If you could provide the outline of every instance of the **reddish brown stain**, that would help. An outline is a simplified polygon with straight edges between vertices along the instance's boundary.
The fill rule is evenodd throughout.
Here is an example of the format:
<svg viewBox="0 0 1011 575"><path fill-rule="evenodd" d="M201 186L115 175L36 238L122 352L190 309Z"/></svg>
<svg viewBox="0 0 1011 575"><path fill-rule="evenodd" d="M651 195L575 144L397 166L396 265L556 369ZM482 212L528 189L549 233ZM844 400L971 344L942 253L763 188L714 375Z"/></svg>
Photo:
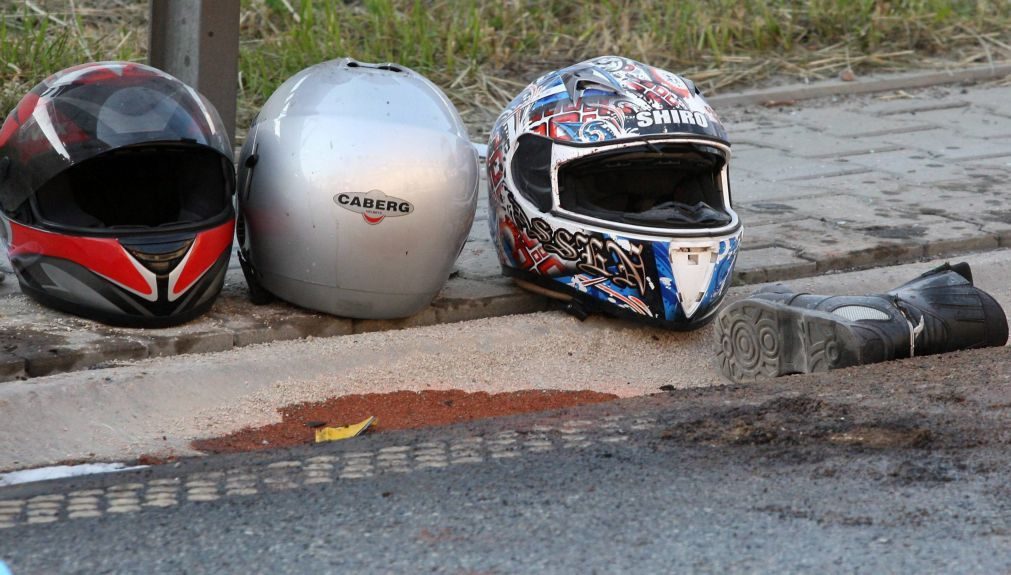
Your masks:
<svg viewBox="0 0 1011 575"><path fill-rule="evenodd" d="M461 390L440 391L402 391L378 394L361 394L337 397L323 402L297 404L279 409L283 422L256 428L247 428L223 437L199 440L192 442L193 448L210 453L222 453L251 451L313 443L314 431L307 423L322 423L328 426L343 426L359 422L370 416L377 416L377 421L366 433L454 424L492 417L563 408L578 405L606 402L617 398L617 395L588 391L529 390L506 393L465 392Z"/></svg>

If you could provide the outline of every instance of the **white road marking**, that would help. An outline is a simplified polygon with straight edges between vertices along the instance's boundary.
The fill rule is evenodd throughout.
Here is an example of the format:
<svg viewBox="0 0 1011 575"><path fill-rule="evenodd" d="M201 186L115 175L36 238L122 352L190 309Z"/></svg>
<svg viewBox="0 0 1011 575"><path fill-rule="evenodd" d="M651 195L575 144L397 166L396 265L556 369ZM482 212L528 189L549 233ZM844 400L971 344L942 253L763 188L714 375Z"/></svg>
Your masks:
<svg viewBox="0 0 1011 575"><path fill-rule="evenodd" d="M628 441L627 431L645 431L656 427L655 421L639 418L632 420L618 416L608 416L597 422L586 420L567 421L558 426L537 425L524 432L504 431L488 437L477 436L455 439L448 443L439 441L385 447L374 451L349 452L338 455L319 455L300 460L284 460L257 467L244 467L222 472L195 472L184 477L154 479L146 482L134 482L112 485L106 488L40 495L27 499L0 500L0 530L20 525L50 523L62 520L61 513L69 520L100 517L107 513L121 514L134 513L146 508L165 508L179 505L180 491L190 502L208 502L226 497L255 495L261 492L260 485L269 490L288 490L316 484L333 482L340 462L338 479L349 480L373 477L377 473L404 473L480 462L490 459L506 459L520 456L523 452L540 453L560 449L581 449L597 444L612 444ZM101 510L103 498L108 508Z"/></svg>

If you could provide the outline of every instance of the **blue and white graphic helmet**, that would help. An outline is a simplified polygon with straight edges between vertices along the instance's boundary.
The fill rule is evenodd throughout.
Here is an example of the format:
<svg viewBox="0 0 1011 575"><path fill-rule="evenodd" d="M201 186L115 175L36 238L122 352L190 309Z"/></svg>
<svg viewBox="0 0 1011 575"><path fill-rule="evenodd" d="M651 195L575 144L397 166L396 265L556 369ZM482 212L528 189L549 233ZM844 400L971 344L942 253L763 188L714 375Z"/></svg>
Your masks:
<svg viewBox="0 0 1011 575"><path fill-rule="evenodd" d="M728 169L731 153L725 129L693 83L674 74L623 57L604 56L544 75L521 92L500 115L490 137L487 160L491 234L504 272L526 287L574 300L585 309L641 320L674 329L695 329L711 320L730 283L742 232L741 222L731 206Z"/></svg>

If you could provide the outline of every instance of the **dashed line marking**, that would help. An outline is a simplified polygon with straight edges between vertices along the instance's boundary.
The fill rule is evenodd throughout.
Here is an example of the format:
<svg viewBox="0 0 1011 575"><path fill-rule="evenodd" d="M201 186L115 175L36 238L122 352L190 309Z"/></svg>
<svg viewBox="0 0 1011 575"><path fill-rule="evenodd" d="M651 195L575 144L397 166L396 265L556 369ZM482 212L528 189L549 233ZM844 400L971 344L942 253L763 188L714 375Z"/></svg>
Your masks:
<svg viewBox="0 0 1011 575"><path fill-rule="evenodd" d="M26 522L29 524L33 524L50 523L58 521L58 517L54 516L29 516Z"/></svg>
<svg viewBox="0 0 1011 575"><path fill-rule="evenodd" d="M106 489L110 492L129 491L133 491L138 490L144 488L144 485L140 483L128 483L126 484L114 485Z"/></svg>
<svg viewBox="0 0 1011 575"><path fill-rule="evenodd" d="M138 505L117 505L115 506L110 506L107 510L108 513L131 513L136 512L141 510L141 507Z"/></svg>
<svg viewBox="0 0 1011 575"><path fill-rule="evenodd" d="M441 468L448 467L449 464L447 460L443 459L441 460L436 460L426 461L420 462L417 466L418 469L433 468Z"/></svg>
<svg viewBox="0 0 1011 575"><path fill-rule="evenodd" d="M215 486L219 483L217 481L201 480L197 480L195 481L189 481L185 484L187 489L191 489L203 487L208 486Z"/></svg>
<svg viewBox="0 0 1011 575"><path fill-rule="evenodd" d="M453 464L476 463L484 462L484 458L479 456L464 456L466 457L454 458L453 460Z"/></svg>
<svg viewBox="0 0 1011 575"><path fill-rule="evenodd" d="M28 512L35 511L53 509L59 510L62 506L60 502L50 501L42 501L44 502L29 503L28 508Z"/></svg>
<svg viewBox="0 0 1011 575"><path fill-rule="evenodd" d="M277 461L264 466L240 468L227 471L194 472L182 478L164 478L112 485L106 488L40 495L27 499L0 500L0 530L27 524L42 524L60 521L100 517L106 514L126 514L139 512L146 508L166 508L179 505L181 496L188 502L209 502L226 497L255 495L265 490L274 491L295 489L342 479L372 478L376 473L402 473L518 457L524 453L541 453L559 449L579 449L598 444L614 444L630 440L628 432L649 430L656 427L656 421L640 418L633 419L609 415L598 422L583 420L567 421L558 426L536 425L525 431L503 431L490 436L458 438L448 442L432 441L409 445L388 446L372 451L349 452L336 455L319 455L300 460Z"/></svg>
<svg viewBox="0 0 1011 575"><path fill-rule="evenodd" d="M148 482L148 488L151 489L151 487L172 486L178 486L182 481L178 478L167 478L165 479L155 479ZM101 493L101 490L96 490L97 493Z"/></svg>
<svg viewBox="0 0 1011 575"><path fill-rule="evenodd" d="M53 494L51 495L42 495L33 497L28 500L28 504L46 502L57 502L65 500L65 495L61 494Z"/></svg>
<svg viewBox="0 0 1011 575"><path fill-rule="evenodd" d="M97 510L98 507L97 504L71 504L67 506L66 511L69 513L80 511L84 511Z"/></svg>
<svg viewBox="0 0 1011 575"><path fill-rule="evenodd" d="M266 477L263 481L268 488L274 490L286 490L298 487L298 484L291 478L287 476L277 476L273 477Z"/></svg>
<svg viewBox="0 0 1011 575"><path fill-rule="evenodd" d="M146 501L143 505L145 507L169 507L177 505L178 501L174 498L170 499L166 499Z"/></svg>
<svg viewBox="0 0 1011 575"><path fill-rule="evenodd" d="M267 465L267 469L280 469L300 467L302 466L302 462L298 461L279 461Z"/></svg>

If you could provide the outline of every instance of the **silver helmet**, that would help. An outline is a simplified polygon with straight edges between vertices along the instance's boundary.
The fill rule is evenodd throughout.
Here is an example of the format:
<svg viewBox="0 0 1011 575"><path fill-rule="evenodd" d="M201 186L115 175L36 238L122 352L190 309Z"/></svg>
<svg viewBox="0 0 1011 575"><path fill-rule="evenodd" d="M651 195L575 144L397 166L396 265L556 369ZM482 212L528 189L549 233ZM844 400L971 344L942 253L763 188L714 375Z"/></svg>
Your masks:
<svg viewBox="0 0 1011 575"><path fill-rule="evenodd" d="M303 307L346 317L380 319L410 316L429 304L445 283L472 225L477 201L478 158L455 107L435 85L414 71L394 64L366 64L347 58L314 65L296 74L276 90L252 124L240 157L237 229L241 261L254 301L272 295Z"/></svg>

